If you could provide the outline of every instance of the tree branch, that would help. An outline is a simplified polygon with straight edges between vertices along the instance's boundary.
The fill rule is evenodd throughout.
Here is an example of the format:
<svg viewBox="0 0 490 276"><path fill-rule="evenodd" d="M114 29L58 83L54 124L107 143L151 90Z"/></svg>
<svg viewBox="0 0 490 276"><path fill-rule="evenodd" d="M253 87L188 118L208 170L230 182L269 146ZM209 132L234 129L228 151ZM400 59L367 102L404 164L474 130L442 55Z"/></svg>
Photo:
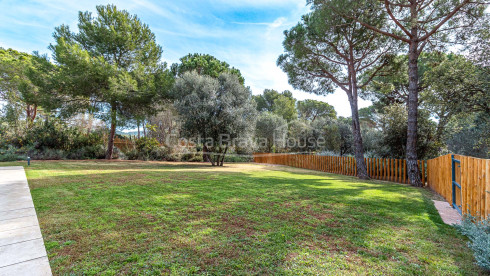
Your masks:
<svg viewBox="0 0 490 276"><path fill-rule="evenodd" d="M351 19L357 22L363 26L371 30L384 35L387 36L391 37L398 40L402 41L406 43L410 43L410 40L408 39L389 32L384 31L371 25L364 22L355 17L344 14L340 12L336 9L334 7L330 6L330 8L336 12L336 13L345 18Z"/></svg>
<svg viewBox="0 0 490 276"><path fill-rule="evenodd" d="M419 39L419 41L423 41L427 39L432 35L437 32L442 25L443 25L450 19L463 7L471 1L469 0L464 0L462 3L457 6L438 24L429 32L425 35Z"/></svg>
<svg viewBox="0 0 490 276"><path fill-rule="evenodd" d="M385 8L387 12L390 17L399 28L410 38L412 38L412 36L410 32L408 32L404 26L396 19L391 10L389 6L389 1L387 0L384 1L385 7Z"/></svg>

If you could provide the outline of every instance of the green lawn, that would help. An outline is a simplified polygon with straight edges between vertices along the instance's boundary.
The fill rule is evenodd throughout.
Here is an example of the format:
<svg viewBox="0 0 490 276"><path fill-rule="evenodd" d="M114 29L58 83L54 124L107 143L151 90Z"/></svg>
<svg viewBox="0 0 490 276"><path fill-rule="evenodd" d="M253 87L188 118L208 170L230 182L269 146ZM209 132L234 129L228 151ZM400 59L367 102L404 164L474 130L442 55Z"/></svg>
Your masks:
<svg viewBox="0 0 490 276"><path fill-rule="evenodd" d="M94 274L103 275L126 274L154 275L167 274L324 274L378 274L389 275L412 274L423 275L480 274L464 239L451 227L443 223L432 203L430 191L397 184L374 181L359 181L355 178L298 169L247 164L228 164L223 168L213 168L206 164L181 164L146 162L42 162L34 161L27 174L52 268L54 274ZM21 163L0 163L0 166L25 164Z"/></svg>

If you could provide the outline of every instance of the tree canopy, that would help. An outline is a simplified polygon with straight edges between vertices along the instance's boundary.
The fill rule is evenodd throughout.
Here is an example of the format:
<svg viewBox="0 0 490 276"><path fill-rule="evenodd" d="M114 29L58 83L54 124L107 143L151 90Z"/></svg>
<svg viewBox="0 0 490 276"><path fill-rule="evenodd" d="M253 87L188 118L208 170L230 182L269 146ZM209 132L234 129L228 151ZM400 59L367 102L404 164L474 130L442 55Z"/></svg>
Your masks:
<svg viewBox="0 0 490 276"><path fill-rule="evenodd" d="M56 79L59 93L70 95L71 103L66 106L73 107L73 111L86 111L97 112L104 119L110 121L111 128L108 145L107 154L108 159L112 159L114 137L117 124L122 122L118 117L128 117L141 112L151 112L158 100L165 98L172 80L166 69L166 65L160 62L163 49L156 43L155 36L147 25L142 23L138 17L123 10L118 10L114 5L96 6L97 13L95 17L89 12L79 12L78 33L71 32L68 26L64 25L57 28L54 34L56 44L50 46L55 60L60 67L60 73Z"/></svg>
<svg viewBox="0 0 490 276"><path fill-rule="evenodd" d="M33 81L34 78L43 79L50 78L44 73L43 66L55 67L46 60L47 56L41 56L36 53L32 55L11 49L4 49L0 48L0 99L8 103L6 112L12 116L15 122L23 113L27 121L27 126L31 126L38 114L38 109L42 107L46 107L51 104L51 96L44 88L42 83Z"/></svg>
<svg viewBox="0 0 490 276"><path fill-rule="evenodd" d="M289 122L298 118L298 115L296 105L296 100L290 91L286 90L281 93L275 90L271 89L265 89L263 94L253 96L254 102L255 100L257 111L261 112L265 111L274 113L282 117Z"/></svg>
<svg viewBox="0 0 490 276"><path fill-rule="evenodd" d="M171 69L172 73L176 76L182 76L185 72L196 71L198 74L210 76L216 78L223 73L229 73L234 75L238 77L239 81L243 86L245 79L244 78L239 70L233 67L230 68L229 64L214 57L208 54L200 54L197 53L193 54L189 54L181 58L180 59L180 63L172 64Z"/></svg>
<svg viewBox="0 0 490 276"><path fill-rule="evenodd" d="M326 117L331 118L336 118L337 114L333 106L325 102L307 99L302 101L298 101L297 106L299 113L299 117L303 119L314 121L318 118Z"/></svg>

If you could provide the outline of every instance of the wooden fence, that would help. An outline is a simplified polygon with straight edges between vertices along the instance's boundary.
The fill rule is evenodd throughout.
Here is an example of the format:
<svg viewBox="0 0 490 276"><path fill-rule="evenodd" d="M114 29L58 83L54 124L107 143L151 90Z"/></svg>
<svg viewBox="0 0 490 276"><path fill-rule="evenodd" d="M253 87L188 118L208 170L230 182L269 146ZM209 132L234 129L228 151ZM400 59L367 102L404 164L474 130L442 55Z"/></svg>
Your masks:
<svg viewBox="0 0 490 276"><path fill-rule="evenodd" d="M126 151L134 147L134 141L129 139L125 139L115 138L114 141L114 146L115 146L123 151Z"/></svg>
<svg viewBox="0 0 490 276"><path fill-rule="evenodd" d="M457 204L462 206L462 213L485 218L490 216L490 160L481 159L465 156L455 155L455 159L460 160L460 167L456 167L455 172L456 180L461 186L461 192L455 193ZM346 157L326 156L302 154L282 154L256 153L254 156L254 162L259 163L276 164L353 176L357 175L355 157ZM418 161L421 172L422 182L436 192L442 196L450 203L452 203L452 166L451 155L446 155L437 158L425 161ZM368 174L373 179L409 184L407 173L406 159L365 158Z"/></svg>
<svg viewBox="0 0 490 276"><path fill-rule="evenodd" d="M357 175L357 167L354 157L348 157L326 156L302 154L283 154L257 153L254 156L254 162L259 163L276 164L321 171L333 173L353 176ZM365 158L368 175L373 179L383 180L401 183L409 183L407 172L406 160L400 159ZM426 161L419 161L419 165L421 169L421 177L424 184L426 177Z"/></svg>
<svg viewBox="0 0 490 276"><path fill-rule="evenodd" d="M461 187L461 189L456 188L455 199L457 205L461 205L461 210L463 214L470 214L474 216L485 218L490 217L490 159L482 159L458 155L454 155L454 159L459 160L459 163L455 163L455 180ZM428 169L428 186L433 190L445 198L448 202L453 203L452 164L451 155L447 155L432 159L427 161Z"/></svg>

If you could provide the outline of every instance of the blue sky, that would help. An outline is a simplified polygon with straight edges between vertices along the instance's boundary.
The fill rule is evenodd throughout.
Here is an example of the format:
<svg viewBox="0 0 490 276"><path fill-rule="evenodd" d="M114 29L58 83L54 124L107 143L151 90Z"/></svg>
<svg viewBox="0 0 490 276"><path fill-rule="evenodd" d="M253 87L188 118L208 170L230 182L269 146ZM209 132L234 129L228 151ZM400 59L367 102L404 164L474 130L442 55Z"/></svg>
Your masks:
<svg viewBox="0 0 490 276"><path fill-rule="evenodd" d="M276 65L277 58L282 52L283 31L290 28L300 20L302 14L309 12L305 0L170 0L158 1L154 0L116 1L111 2L92 0L87 1L55 0L20 1L0 0L0 47L11 48L26 52L37 51L50 54L47 48L53 41L52 36L55 27L64 24L70 25L71 29L76 30L78 11L95 11L95 6L101 4L116 4L119 9L125 9L139 17L142 21L148 24L157 37L157 41L164 49L163 59L170 64L178 62L179 58L189 53L208 53L240 69L246 80L246 85L251 87L254 94L260 94L266 87L281 91L286 89L291 90L296 98L301 100L308 98L325 101L335 106L339 115L350 116L350 109L345 92L339 91L327 96L318 96L295 90L288 84L287 77ZM370 102L360 100L360 107L368 106Z"/></svg>

